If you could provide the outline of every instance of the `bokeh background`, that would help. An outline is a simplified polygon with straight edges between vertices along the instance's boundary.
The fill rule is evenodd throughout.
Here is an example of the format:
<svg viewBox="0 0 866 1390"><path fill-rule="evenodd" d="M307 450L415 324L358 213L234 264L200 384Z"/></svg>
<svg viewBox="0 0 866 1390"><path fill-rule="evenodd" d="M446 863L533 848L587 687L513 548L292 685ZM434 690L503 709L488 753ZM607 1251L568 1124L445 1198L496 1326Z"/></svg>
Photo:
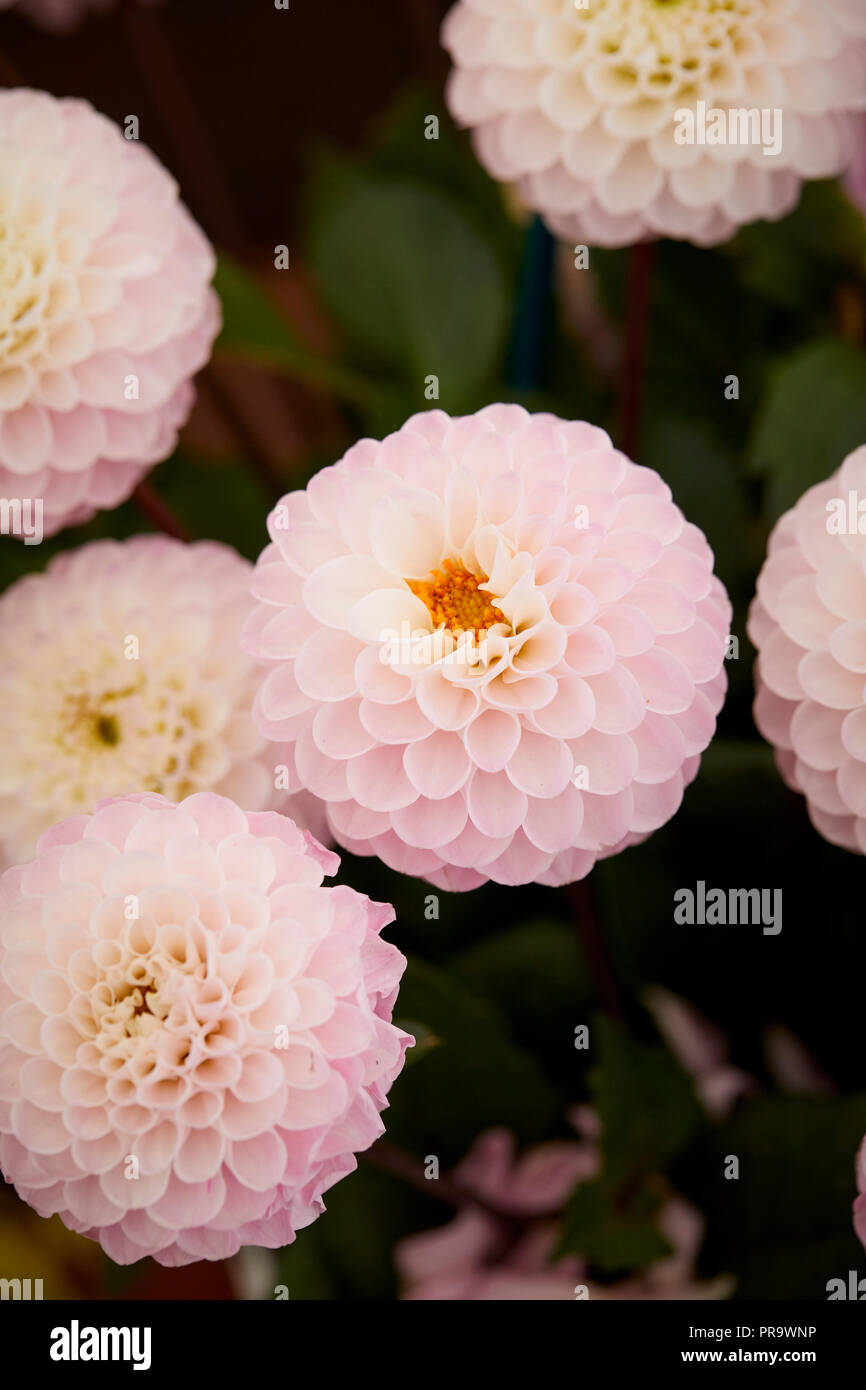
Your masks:
<svg viewBox="0 0 866 1390"><path fill-rule="evenodd" d="M736 1299L817 1299L866 1258L851 1229L855 1152L866 1128L863 1034L863 863L817 836L799 799L786 790L751 719L753 657L744 620L773 520L866 439L866 224L835 182L808 185L800 209L776 226L754 225L716 252L665 242L655 248L637 461L660 471L686 515L706 532L734 604L739 656L727 662L730 690L717 735L677 817L646 844L601 864L573 890L486 888L438 898L438 917L430 916L429 886L345 855L340 879L397 907L391 936L410 957L396 1017L420 1039L386 1112L388 1148L329 1193L327 1214L278 1255L168 1272L148 1261L121 1271L92 1244L32 1215L5 1186L0 1192L0 1266L45 1278L46 1298L271 1297L278 1282L296 1299L393 1299L401 1293L393 1252L400 1239L453 1218L453 1207L418 1177L429 1154L448 1171L486 1129L504 1125L523 1146L571 1136L569 1108L591 1104L602 1120L603 1177L569 1207L562 1247L585 1256L599 1285L637 1274L665 1251L656 1227L661 1193L678 1190L705 1215L700 1276L731 1275ZM183 197L218 248L225 329L177 454L151 474L152 487L193 538L217 538L256 558L268 508L363 435L381 436L430 404L460 415L501 399L604 425L620 443L629 253L592 250L585 270L482 171L447 115L441 94L448 64L436 38L446 0L293 0L287 13L262 0L167 0L153 9L125 3L61 36L45 33L11 11L0 13L0 82L84 97L116 121L138 115L141 135L180 180ZM655 986L690 1002L723 1036L730 1064L753 1081L726 1117L708 1114L648 1006ZM754 927L678 927L672 919L676 889L706 885L783 890L783 931L773 937ZM0 586L43 566L56 550L152 527L133 502L35 549L0 538ZM724 1179L725 1156L740 1157L740 1179ZM439 402L425 400L425 378L439 376ZM590 1025L590 1048L575 1048L575 1028ZM290 269L274 269L278 245L289 247ZM439 117L439 139L426 139L429 115ZM739 378L739 399L725 398L730 375Z"/></svg>

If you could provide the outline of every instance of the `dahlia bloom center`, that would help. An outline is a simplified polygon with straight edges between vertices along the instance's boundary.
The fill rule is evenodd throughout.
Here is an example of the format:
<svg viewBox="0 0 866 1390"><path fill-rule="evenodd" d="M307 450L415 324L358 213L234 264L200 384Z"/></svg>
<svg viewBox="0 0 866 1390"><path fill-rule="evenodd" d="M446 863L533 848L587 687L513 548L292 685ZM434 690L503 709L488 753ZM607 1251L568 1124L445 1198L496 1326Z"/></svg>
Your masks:
<svg viewBox="0 0 866 1390"><path fill-rule="evenodd" d="M65 300L69 303L71 287L61 274L63 267L57 264L44 236L40 236L38 229L7 215L0 229L0 353L0 365L7 367L35 355L45 341L47 325L57 318Z"/></svg>
<svg viewBox="0 0 866 1390"><path fill-rule="evenodd" d="M489 584L488 576L474 574L461 563L446 559L441 568L433 571L428 581L407 580L410 589L427 607L437 627L443 625L455 634L467 631L484 632L496 624L506 622L503 614L484 590Z"/></svg>
<svg viewBox="0 0 866 1390"><path fill-rule="evenodd" d="M693 102L703 93L694 85L698 80L722 91L737 85L732 64L754 63L763 51L754 26L771 22L763 0L593 0L585 5L566 6L562 16L545 19L539 39L542 56L561 62L553 97L573 114L577 102L585 105L588 97L617 104L640 99L644 121L651 121L654 98L666 104L658 110L663 115L672 96L685 103ZM573 65L579 53L582 62Z"/></svg>
<svg viewBox="0 0 866 1390"><path fill-rule="evenodd" d="M148 790L179 800L197 790L198 776L218 776L223 759L211 736L221 728L219 701L198 689L198 671L192 666L185 670L172 654L159 653L147 670L134 670L140 662L125 659L121 634L117 634L112 652L105 651L94 672L83 658L79 689L69 689L69 671L58 671L55 682L46 688L47 701L39 717L55 730L51 745L62 774L69 779L73 801L88 811L99 798L108 779L119 787L134 786L138 780Z"/></svg>
<svg viewBox="0 0 866 1390"><path fill-rule="evenodd" d="M191 1084L215 1079L219 1067L208 1063L218 1052L238 1041L235 1014L249 981L243 973L230 987L222 977L214 951L208 951L204 927L152 919L129 922L118 938L99 941L77 961L74 981L82 987L72 1000L72 1011L100 1052L100 1070L111 1076L122 1073L142 1085L145 1103L156 1104L157 1097L182 1102ZM126 1102L136 1099L132 1084L120 1081Z"/></svg>

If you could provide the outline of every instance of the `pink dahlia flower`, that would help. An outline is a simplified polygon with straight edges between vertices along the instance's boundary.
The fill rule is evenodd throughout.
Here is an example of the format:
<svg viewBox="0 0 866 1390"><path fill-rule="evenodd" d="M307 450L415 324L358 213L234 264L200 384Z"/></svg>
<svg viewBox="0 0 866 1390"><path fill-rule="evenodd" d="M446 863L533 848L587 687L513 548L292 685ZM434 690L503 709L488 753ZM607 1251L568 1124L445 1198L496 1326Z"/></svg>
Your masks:
<svg viewBox="0 0 866 1390"><path fill-rule="evenodd" d="M852 158L854 113L866 108L866 7L861 0L679 0L459 0L444 22L443 41L455 63L446 94L455 120L471 129L478 157L496 179L515 183L525 202L540 212L557 234L580 243L619 247L648 237L669 236L708 245L727 240L741 224L780 217L796 205L802 180L838 175Z"/></svg>
<svg viewBox="0 0 866 1390"><path fill-rule="evenodd" d="M159 535L119 542L100 541L56 557L43 574L26 576L0 597L0 707L3 711L4 748L0 766L0 868L32 858L40 835L54 823L76 813L89 812L105 797L150 790L176 802L195 792L215 789L251 811L283 809L313 830L327 835L322 809L312 797L287 799L271 747L256 729L250 715L259 672L239 647L239 631L254 606L248 590L252 566L229 548L212 542L185 544Z"/></svg>
<svg viewBox="0 0 866 1390"><path fill-rule="evenodd" d="M4 209L4 239L0 273L3 288L0 333L0 498L43 504L45 535L88 519L96 510L113 507L128 496L147 470L171 452L194 399L190 379L207 360L219 323L218 301L210 285L215 263L212 248L179 199L175 182L149 151L79 99L61 99L29 90L0 91L1 186Z"/></svg>
<svg viewBox="0 0 866 1390"><path fill-rule="evenodd" d="M579 1254L551 1260L560 1235L557 1214L578 1184L594 1177L598 1169L597 1151L591 1142L558 1142L538 1146L516 1160L514 1139L506 1130L493 1130L480 1137L454 1175L470 1200L448 1225L403 1239L394 1254L404 1288L403 1298L416 1301L573 1301L577 1295L594 1300L705 1300L725 1297L730 1291L729 1281L698 1282L693 1269L703 1240L704 1224L700 1214L680 1197L672 1197L660 1212L659 1227L674 1253L638 1275L609 1285L588 1281L588 1264ZM525 1221L524 1234L514 1242L513 1219ZM501 1222L491 1207L504 1214Z"/></svg>
<svg viewBox="0 0 866 1390"><path fill-rule="evenodd" d="M260 605L246 627L245 647L270 666L253 708L261 732L286 745L280 755L303 786L326 802L333 834L346 848L455 891L486 882L562 884L585 876L596 861L644 838L672 817L711 737L725 688L724 653L731 610L703 534L685 521L660 476L629 461L600 429L499 404L460 420L435 411L416 416L382 443L366 439L279 504L268 522L272 542L260 557L252 585Z"/></svg>
<svg viewBox="0 0 866 1390"><path fill-rule="evenodd" d="M774 746L778 768L789 787L805 796L810 817L816 829L831 842L861 854L866 853L866 526L858 510L858 498L866 498L866 445L850 455L832 478L809 489L773 529L749 618L748 634L759 654L755 669L756 695L754 718L761 733Z"/></svg>
<svg viewBox="0 0 866 1390"><path fill-rule="evenodd" d="M203 792L175 807L160 797L142 795L103 802L94 815L73 817L45 833L34 862L8 870L0 881L0 1168L22 1197L44 1218L58 1213L69 1228L96 1240L121 1265L151 1255L164 1266L228 1257L245 1244L281 1248L323 1211L322 1193L356 1167L355 1153L371 1145L383 1130L380 1115L410 1039L389 1021L405 959L378 935L394 912L346 887L321 886L339 859L277 812L245 814L227 798Z"/></svg>

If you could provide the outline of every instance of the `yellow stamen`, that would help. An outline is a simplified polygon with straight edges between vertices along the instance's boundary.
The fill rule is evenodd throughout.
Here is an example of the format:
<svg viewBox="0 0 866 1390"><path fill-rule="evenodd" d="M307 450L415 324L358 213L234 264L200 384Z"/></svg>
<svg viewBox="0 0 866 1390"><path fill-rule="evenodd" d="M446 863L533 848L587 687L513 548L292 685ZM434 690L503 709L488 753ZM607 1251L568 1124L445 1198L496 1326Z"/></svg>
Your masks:
<svg viewBox="0 0 866 1390"><path fill-rule="evenodd" d="M434 570L428 580L405 580L410 589L427 607L437 628L442 625L456 633L473 630L477 633L484 631L496 624L506 622L504 615L492 602L489 595L479 587L487 581L488 576L472 574L462 563L446 559L440 569Z"/></svg>

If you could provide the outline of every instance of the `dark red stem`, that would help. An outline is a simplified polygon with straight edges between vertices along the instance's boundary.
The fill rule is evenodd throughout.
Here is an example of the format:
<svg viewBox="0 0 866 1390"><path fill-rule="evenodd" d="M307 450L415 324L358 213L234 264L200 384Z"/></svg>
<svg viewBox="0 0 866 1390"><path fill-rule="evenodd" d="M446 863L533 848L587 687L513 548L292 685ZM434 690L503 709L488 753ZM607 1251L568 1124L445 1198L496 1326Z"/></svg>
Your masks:
<svg viewBox="0 0 866 1390"><path fill-rule="evenodd" d="M644 382L648 334L654 242L649 241L636 244L629 253L625 336L625 351L622 372L620 439L622 451L634 460L640 443L640 421Z"/></svg>

